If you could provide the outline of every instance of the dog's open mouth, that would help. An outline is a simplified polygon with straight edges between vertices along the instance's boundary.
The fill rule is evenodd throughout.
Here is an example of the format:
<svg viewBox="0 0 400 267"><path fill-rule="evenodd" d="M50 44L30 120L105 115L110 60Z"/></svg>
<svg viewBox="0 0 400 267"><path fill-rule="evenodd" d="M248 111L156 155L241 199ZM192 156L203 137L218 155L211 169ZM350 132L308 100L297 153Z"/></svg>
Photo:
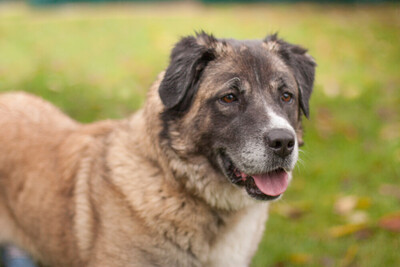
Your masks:
<svg viewBox="0 0 400 267"><path fill-rule="evenodd" d="M239 170L233 163L231 159L227 156L223 154L222 156L225 169L229 179L234 184L240 186L244 186L248 194L252 197L259 200L270 200L277 199L281 194L285 192L288 186L289 182L289 176L287 172L282 168L277 168L273 170L266 173L260 174L249 175Z"/></svg>

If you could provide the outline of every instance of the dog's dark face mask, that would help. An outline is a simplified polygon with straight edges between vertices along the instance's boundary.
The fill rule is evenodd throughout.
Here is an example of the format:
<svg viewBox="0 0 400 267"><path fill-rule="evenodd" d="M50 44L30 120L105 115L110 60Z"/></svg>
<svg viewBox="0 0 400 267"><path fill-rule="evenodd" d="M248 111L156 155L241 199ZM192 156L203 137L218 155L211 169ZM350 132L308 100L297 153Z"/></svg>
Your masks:
<svg viewBox="0 0 400 267"><path fill-rule="evenodd" d="M204 155L215 170L223 174L233 184L244 187L249 195L257 199L266 200L278 198L286 189L291 178L290 173L294 167L298 157L298 146L302 144L301 114L309 115L309 101L313 86L315 63L303 48L287 43L273 35L269 36L264 40L241 41L231 40L219 40L202 32L195 37L184 37L175 47L171 55L171 60L159 88L160 97L165 107L162 117L165 127L160 137L169 141L172 148L175 148L182 158L189 158L193 155Z"/></svg>

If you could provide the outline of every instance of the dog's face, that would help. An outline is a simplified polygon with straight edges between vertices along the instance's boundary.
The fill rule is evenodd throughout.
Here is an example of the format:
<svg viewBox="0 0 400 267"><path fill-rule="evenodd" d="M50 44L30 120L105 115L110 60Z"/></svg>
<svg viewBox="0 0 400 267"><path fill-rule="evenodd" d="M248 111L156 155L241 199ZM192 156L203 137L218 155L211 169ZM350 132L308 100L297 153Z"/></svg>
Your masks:
<svg viewBox="0 0 400 267"><path fill-rule="evenodd" d="M308 103L313 84L315 63L302 47L289 44L272 35L261 41L218 40L212 36L201 33L196 36L182 39L175 47L172 53L171 60L159 89L160 96L165 108L162 119L165 123L163 135L170 141L170 145L184 158L189 158L194 155L201 155L207 158L214 170L222 174L225 180L245 189L248 195L259 200L270 200L278 198L286 189L291 178L290 173L294 167L298 158L298 146L302 144L301 116L303 112L308 117Z"/></svg>

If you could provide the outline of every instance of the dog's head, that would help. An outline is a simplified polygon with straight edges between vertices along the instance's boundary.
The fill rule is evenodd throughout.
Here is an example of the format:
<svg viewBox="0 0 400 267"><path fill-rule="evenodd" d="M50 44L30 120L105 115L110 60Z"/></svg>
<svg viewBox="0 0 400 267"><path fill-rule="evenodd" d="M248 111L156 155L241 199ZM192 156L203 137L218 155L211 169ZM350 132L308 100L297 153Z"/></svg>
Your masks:
<svg viewBox="0 0 400 267"><path fill-rule="evenodd" d="M251 197L262 200L276 199L285 191L291 178L290 172L294 167L298 158L298 146L303 144L301 121L302 114L309 116L309 101L314 81L315 61L299 46L290 44L272 35L263 40L240 41L229 39L217 39L203 32L194 36L187 37L178 42L172 52L170 62L159 88L159 94L164 106L162 117L164 129L161 135L184 161L203 156L211 165L210 169L224 176L224 182L229 182L243 188Z"/></svg>

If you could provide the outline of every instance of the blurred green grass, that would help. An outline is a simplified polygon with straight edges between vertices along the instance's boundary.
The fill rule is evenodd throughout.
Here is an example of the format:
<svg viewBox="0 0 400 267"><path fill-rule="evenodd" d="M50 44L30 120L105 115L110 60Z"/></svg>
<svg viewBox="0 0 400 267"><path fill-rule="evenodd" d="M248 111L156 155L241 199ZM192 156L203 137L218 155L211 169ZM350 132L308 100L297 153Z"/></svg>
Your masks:
<svg viewBox="0 0 400 267"><path fill-rule="evenodd" d="M57 105L72 117L82 122L126 116L142 106L147 89L161 70L167 66L169 51L180 37L201 29L221 37L244 39L260 38L277 31L288 41L306 46L318 64L315 90L311 102L311 119L305 122L305 143L292 185L281 201L273 203L266 233L251 266L400 266L400 233L387 230L379 224L382 216L400 210L400 197L383 189L388 187L398 191L400 182L400 14L399 4L366 6L358 5L340 6L302 4L292 5L227 5L207 6L188 4L64 6L59 8L31 9L23 5L4 5L0 6L0 91L24 90L41 96ZM338 235L332 234L337 226L347 227L361 220L349 219L353 214L361 214L362 230ZM335 203L347 196L355 198L359 204L346 213L335 211Z"/></svg>

